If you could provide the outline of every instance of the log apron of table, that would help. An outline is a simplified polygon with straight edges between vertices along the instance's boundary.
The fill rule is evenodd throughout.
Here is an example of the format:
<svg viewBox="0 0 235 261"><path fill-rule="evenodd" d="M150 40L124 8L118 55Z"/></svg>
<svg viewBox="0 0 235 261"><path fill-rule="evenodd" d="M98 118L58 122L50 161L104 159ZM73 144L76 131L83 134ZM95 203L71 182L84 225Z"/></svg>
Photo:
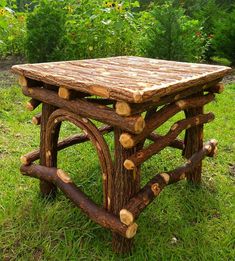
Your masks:
<svg viewBox="0 0 235 261"><path fill-rule="evenodd" d="M186 178L191 183L199 184L201 180L202 160L206 157L213 157L217 151L217 141L213 139L203 142L203 125L215 120L212 112L204 113L203 107L214 100L216 94L223 92L222 78L231 71L229 67L168 61L137 57L113 57L107 58L72 61L17 65L12 67L13 72L19 74L19 80L23 94L31 98L26 106L29 110L33 110L42 103L41 113L33 117L32 122L41 128L39 149L31 152L21 157L21 174L40 179L40 190L43 196L54 197L58 188L78 207L92 220L113 233L112 247L115 252L120 253L131 252L134 238L138 227L136 220L141 213L159 194L166 186ZM72 145L90 141L97 152L101 168L103 196L103 205L99 206L95 203L74 183L69 174L57 167L57 152ZM165 172L155 173L146 185L140 188L140 169L142 164L168 146L181 150L186 164ZM63 121L68 121L82 130L84 134L78 134L59 141L60 126ZM185 117L173 124L164 136L157 133L158 128L183 110ZM110 149L104 138L105 133L114 132L114 159L112 159ZM103 123L103 127L98 128L91 120L95 120ZM184 131L184 141L177 138ZM33 162L39 159L39 165ZM146 139L151 141L145 145Z"/></svg>

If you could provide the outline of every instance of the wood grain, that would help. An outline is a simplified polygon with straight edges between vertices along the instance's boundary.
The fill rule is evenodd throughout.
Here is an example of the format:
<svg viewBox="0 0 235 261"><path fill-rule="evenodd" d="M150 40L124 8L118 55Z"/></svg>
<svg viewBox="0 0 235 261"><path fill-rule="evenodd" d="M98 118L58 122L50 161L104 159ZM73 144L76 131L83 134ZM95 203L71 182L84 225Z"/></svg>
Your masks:
<svg viewBox="0 0 235 261"><path fill-rule="evenodd" d="M109 58L104 58L87 60L30 64L12 66L12 71L19 74L34 80L58 86L62 86L71 89L107 98L136 103L140 103L162 97L168 95L190 88L198 88L198 86L214 81L221 78L230 72L231 68L223 66L219 66L202 64L187 63L168 61L138 57L113 57Z"/></svg>

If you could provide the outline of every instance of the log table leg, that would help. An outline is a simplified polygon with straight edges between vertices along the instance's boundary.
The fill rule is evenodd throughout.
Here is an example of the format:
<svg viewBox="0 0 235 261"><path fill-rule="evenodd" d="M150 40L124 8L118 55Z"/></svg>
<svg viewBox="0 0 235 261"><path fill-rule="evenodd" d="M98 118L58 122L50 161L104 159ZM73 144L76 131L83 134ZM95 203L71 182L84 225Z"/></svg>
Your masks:
<svg viewBox="0 0 235 261"><path fill-rule="evenodd" d="M40 139L40 165L45 166L46 166L46 161L47 153L45 149L46 137L46 128L49 117L51 114L51 113L57 108L53 106L45 103L43 103L42 106L41 126ZM54 184L44 180L40 180L40 191L42 195L42 196L46 196L55 197L56 193L56 187ZM56 167L57 165L57 157L53 157L54 159L54 161L51 167ZM57 153L57 151L53 151L52 153ZM58 139L58 135L55 135L57 138ZM59 127L57 131L59 132Z"/></svg>
<svg viewBox="0 0 235 261"><path fill-rule="evenodd" d="M185 148L183 151L183 156L188 159L196 152L198 152L203 146L203 124L201 125L197 125L193 127L186 130L185 135L184 144L185 142ZM187 179L190 183L199 184L201 183L202 162L203 161L200 161L200 163L194 168L188 172L186 174ZM188 118L199 115L199 114L203 114L203 106L199 107L193 108L191 108L184 110L186 118ZM198 96L202 95L201 94L200 92L197 96Z"/></svg>
<svg viewBox="0 0 235 261"><path fill-rule="evenodd" d="M140 168L133 170L126 170L123 165L123 162L131 155L136 151L136 147L130 149L126 149L120 144L119 139L122 132L121 128L114 128L115 153L114 171L113 175L112 184L112 190L110 202L110 209L112 213L119 216L120 211L133 195L139 191L140 187L140 175L139 177ZM113 238L112 242L113 250L118 253L127 253L131 252L133 241L132 239L128 239L121 236L116 233L113 233Z"/></svg>

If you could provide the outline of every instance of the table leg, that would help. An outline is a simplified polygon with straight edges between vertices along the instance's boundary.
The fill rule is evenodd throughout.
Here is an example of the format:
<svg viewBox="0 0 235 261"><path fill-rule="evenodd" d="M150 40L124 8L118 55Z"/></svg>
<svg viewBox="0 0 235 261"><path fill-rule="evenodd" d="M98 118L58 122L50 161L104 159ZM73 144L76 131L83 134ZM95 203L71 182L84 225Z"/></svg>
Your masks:
<svg viewBox="0 0 235 261"><path fill-rule="evenodd" d="M46 154L47 152L45 151L46 133L46 128L47 122L51 114L51 113L57 108L53 106L45 103L43 103L42 106L41 126L40 139L40 165L46 166ZM55 197L56 193L56 186L53 184L44 180L40 180L40 191L43 197L44 196L48 196ZM54 167L56 167L56 162L53 163Z"/></svg>
<svg viewBox="0 0 235 261"><path fill-rule="evenodd" d="M183 152L183 155L188 159L196 152L198 152L203 146L203 125L197 125L197 126L187 129L185 133L185 137L184 141L185 145L185 148ZM200 184L201 180L202 165L202 161L200 161L200 163L194 168L188 172L186 174L187 180L192 183L196 184ZM192 117L203 113L203 107L196 107L198 108L193 108L185 110L186 119L187 118Z"/></svg>
<svg viewBox="0 0 235 261"><path fill-rule="evenodd" d="M114 128L115 150L115 154L114 171L112 181L110 210L119 217L119 212L122 208L129 200L140 188L140 167L136 171L130 170L126 170L123 165L124 161L131 155L136 151L136 148L128 149L124 149L122 145L120 144L119 140L122 130L118 128ZM118 253L126 253L131 252L133 241L132 239L127 239L113 232L113 238L112 242L113 250Z"/></svg>

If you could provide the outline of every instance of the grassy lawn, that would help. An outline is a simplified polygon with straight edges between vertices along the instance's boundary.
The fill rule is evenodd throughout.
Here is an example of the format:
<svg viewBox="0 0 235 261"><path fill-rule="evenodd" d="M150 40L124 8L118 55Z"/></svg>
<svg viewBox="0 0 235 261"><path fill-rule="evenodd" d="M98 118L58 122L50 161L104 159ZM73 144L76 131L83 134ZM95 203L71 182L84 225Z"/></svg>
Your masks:
<svg viewBox="0 0 235 261"><path fill-rule="evenodd" d="M196 260L234 260L235 252L235 138L235 84L226 85L226 91L217 97L216 101L206 107L206 111L213 111L217 117L214 121L205 127L205 140L212 138L219 140L219 149L218 156L214 159L209 158L204 160L203 171L203 182L200 188L191 187L184 181L166 188L155 201L152 205L147 208L137 221L139 229L135 239L135 247L133 255L121 258L112 253L111 246L111 233L92 222L59 192L56 200L52 202L43 200L38 194L38 181L30 178L21 176L19 172L20 163L19 159L21 155L38 147L39 139L39 127L31 125L31 118L35 113L28 112L23 108L27 98L22 95L19 87L4 88L0 89L1 100L0 105L0 260L60 260ZM98 203L102 202L101 184L98 160L94 150L90 144L86 143L69 148L59 153L59 166L70 173L72 177L79 186ZM179 151L167 148L142 166L142 183L146 183L154 174L174 168L183 162ZM62 130L64 137L74 131L73 127L67 124ZM106 139L112 149L112 134L107 134ZM169 123L160 131L167 131Z"/></svg>

